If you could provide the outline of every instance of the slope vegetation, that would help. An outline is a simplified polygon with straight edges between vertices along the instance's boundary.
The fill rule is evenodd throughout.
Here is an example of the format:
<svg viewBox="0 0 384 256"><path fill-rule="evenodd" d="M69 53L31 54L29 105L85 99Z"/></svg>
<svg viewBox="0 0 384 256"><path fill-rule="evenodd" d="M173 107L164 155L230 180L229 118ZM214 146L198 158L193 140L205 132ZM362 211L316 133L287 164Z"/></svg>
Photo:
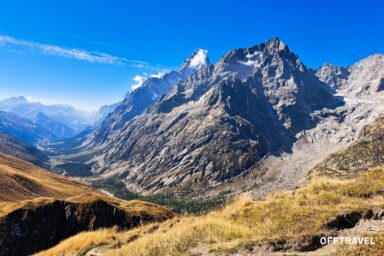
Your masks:
<svg viewBox="0 0 384 256"><path fill-rule="evenodd" d="M381 116L372 123L364 127L360 132L358 140L348 147L329 156L312 170L312 174L321 175L332 176L347 177L356 176L356 174L371 168L384 165L384 116Z"/></svg>
<svg viewBox="0 0 384 256"><path fill-rule="evenodd" d="M31 145L28 145L22 142L7 134L0 131L0 153L2 153L16 157L34 164L35 165L45 168L47 168L47 164L48 158L45 154L35 147Z"/></svg>
<svg viewBox="0 0 384 256"><path fill-rule="evenodd" d="M321 246L320 241L320 236L338 236L341 232L355 227L363 219L382 219L383 215L384 199L381 191L384 186L384 168L369 171L356 178L348 180L341 180L325 178L314 178L304 187L291 191L282 192L269 196L262 200L255 201L245 196L238 199L221 210L200 216L180 217L161 224L153 224L126 232L119 232L113 229L82 233L63 242L51 249L40 253L39 256L58 255L98 255L133 255L138 256L161 255L225 255L236 252L240 255L268 255L275 251L289 251L297 253L313 251L313 255L319 255L317 251Z"/></svg>
<svg viewBox="0 0 384 256"><path fill-rule="evenodd" d="M0 187L1 191L0 196L0 201L5 202L13 203L40 197L50 197L58 199L64 199L75 196L88 193L98 195L102 195L102 194L84 183L55 174L44 170L29 163L7 155L0 154Z"/></svg>
<svg viewBox="0 0 384 256"><path fill-rule="evenodd" d="M116 227L120 229L129 229L148 222L165 220L173 217L173 213L160 206L139 201L125 201L106 195L82 182L54 174L11 156L0 154L0 255L27 255L53 246L62 240L83 231L92 230L108 227Z"/></svg>

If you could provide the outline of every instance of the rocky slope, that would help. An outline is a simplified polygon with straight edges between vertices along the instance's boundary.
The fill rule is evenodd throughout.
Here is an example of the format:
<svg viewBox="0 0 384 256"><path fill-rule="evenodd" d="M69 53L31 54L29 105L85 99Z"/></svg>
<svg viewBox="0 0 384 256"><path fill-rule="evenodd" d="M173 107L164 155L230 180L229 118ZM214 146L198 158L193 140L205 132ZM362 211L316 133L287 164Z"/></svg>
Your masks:
<svg viewBox="0 0 384 256"><path fill-rule="evenodd" d="M246 171L268 155L280 155L284 152L290 153L298 132L316 127L319 121L312 113L326 109L334 109L343 104L342 100L333 96L328 86L318 80L286 45L277 39L272 39L267 42L251 48L238 49L231 51L220 59L215 65L210 65L197 71L185 81L178 84L141 114L119 129L118 135L110 138L104 143L102 153L94 159L94 171L104 178L116 175L126 183L128 189L144 193L205 184L216 185L233 178Z"/></svg>
<svg viewBox="0 0 384 256"><path fill-rule="evenodd" d="M360 172L376 167L384 166L384 116L381 116L372 123L363 127L356 142L344 149L332 154L314 168L311 172L316 175L323 175L341 177L347 177L347 178L356 176Z"/></svg>
<svg viewBox="0 0 384 256"><path fill-rule="evenodd" d="M370 99L379 97L383 95L384 87L384 54L376 54L366 58L347 68L326 64L316 71L316 75L324 82L328 83L332 87L336 89L339 94L349 98Z"/></svg>
<svg viewBox="0 0 384 256"><path fill-rule="evenodd" d="M0 152L5 154L10 155L29 162L41 167L46 168L48 167L47 160L48 162L48 157L42 152L34 146L28 145L18 140L7 134L0 132Z"/></svg>
<svg viewBox="0 0 384 256"><path fill-rule="evenodd" d="M293 189L306 179L311 170L324 161L326 167L330 169L330 174L338 175L338 171L334 170L345 164L347 169L339 173L343 176L354 175L355 171L364 171L368 168L380 163L381 146L379 125L373 123L384 113L384 101L383 90L371 91L371 94L350 93L360 86L362 87L375 81L384 80L383 68L384 62L379 53L368 57L349 67L344 68L326 64L314 73L323 81L329 83L329 87L334 91L335 95L343 100L344 104L333 109L326 109L314 111L311 116L318 121L315 127L299 132L295 135L296 141L293 145L291 153L284 153L278 156L269 155L255 165L242 175L226 183L216 187L207 193L203 189L199 193L211 197L217 196L221 194L235 194L241 191L251 191L255 197L263 197L270 193L286 189ZM358 139L363 127L372 123L376 129L371 138L360 143ZM351 145L351 151L346 150ZM358 146L354 147L354 141ZM347 163L347 159L352 161Z"/></svg>
<svg viewBox="0 0 384 256"><path fill-rule="evenodd" d="M173 217L173 213L159 206L139 201L124 201L107 195L81 182L51 173L16 158L0 154L0 255L29 255L50 247L58 243L63 239L83 231L116 226L120 229L129 229L148 222L165 220Z"/></svg>
<svg viewBox="0 0 384 256"><path fill-rule="evenodd" d="M122 102L117 105L112 113L110 113L102 123L88 139L88 148L98 145L115 135L115 132L120 130L129 121L138 115L142 113L144 109L145 109L157 100L173 86L180 81L184 80L194 72L194 70L202 68L210 63L207 55L207 51L200 49L192 54L183 64L178 71L173 71L160 77L151 77L145 81L139 88L128 94Z"/></svg>

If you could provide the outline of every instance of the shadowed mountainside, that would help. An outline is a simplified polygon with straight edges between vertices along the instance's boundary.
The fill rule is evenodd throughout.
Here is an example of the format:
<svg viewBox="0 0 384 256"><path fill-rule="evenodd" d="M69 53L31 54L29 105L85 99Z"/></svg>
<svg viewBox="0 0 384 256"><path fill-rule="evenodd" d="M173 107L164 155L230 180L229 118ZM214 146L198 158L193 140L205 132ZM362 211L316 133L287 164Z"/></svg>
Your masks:
<svg viewBox="0 0 384 256"><path fill-rule="evenodd" d="M24 118L12 113L0 111L0 131L6 133L27 144L35 145L41 142L44 142L52 140L56 138L53 134L38 125L34 123L28 119Z"/></svg>

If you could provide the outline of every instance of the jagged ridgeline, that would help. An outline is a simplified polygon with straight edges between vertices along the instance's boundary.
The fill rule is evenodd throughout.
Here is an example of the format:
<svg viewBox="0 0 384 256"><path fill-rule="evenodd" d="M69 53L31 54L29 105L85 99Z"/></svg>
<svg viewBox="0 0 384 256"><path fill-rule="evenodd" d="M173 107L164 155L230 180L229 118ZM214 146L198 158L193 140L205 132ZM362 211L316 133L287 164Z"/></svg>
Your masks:
<svg viewBox="0 0 384 256"><path fill-rule="evenodd" d="M313 74L283 42L276 38L252 48L236 49L225 55L214 65L205 60L188 78L169 81L169 77L180 73L186 67L185 63L178 72L165 75L162 79L149 79L140 89L136 91L106 119L102 126L89 138L90 144L99 148L97 156L91 160L94 172L111 175L115 174L131 189L137 192L153 192L166 189L208 184L218 184L237 176L246 171L269 154L277 155L290 152L297 132L315 127L317 121L310 116L312 112L325 108L334 108L343 103L338 98L334 97L328 87L317 79ZM142 91L151 89L158 83L167 84L168 91L140 114L131 112L135 105L126 105L138 99L136 95Z"/></svg>

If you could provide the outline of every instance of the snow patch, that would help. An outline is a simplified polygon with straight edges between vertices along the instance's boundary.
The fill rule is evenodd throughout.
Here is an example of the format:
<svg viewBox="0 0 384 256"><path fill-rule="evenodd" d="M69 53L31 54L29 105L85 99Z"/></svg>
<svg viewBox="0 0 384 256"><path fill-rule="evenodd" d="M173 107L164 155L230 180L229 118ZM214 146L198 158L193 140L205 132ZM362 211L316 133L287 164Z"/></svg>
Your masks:
<svg viewBox="0 0 384 256"><path fill-rule="evenodd" d="M256 51L253 53L248 53L246 56L247 61L239 61L239 63L247 66L251 66L258 67L260 61L259 61L261 53L261 52Z"/></svg>
<svg viewBox="0 0 384 256"><path fill-rule="evenodd" d="M261 53L262 52L255 51L255 52L251 54L252 53L247 54L246 57L247 59L251 59L260 55Z"/></svg>

